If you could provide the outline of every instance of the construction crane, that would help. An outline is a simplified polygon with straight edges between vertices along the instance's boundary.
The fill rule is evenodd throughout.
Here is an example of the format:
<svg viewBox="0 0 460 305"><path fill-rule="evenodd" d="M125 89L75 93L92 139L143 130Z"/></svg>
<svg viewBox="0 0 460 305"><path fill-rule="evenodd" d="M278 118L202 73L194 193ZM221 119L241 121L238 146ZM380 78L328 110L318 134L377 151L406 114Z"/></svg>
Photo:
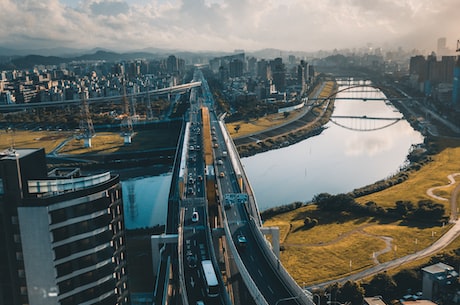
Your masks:
<svg viewBox="0 0 460 305"><path fill-rule="evenodd" d="M88 105L86 95L86 90L82 88L81 97L82 102L80 108L81 119L80 122L80 131L81 135L84 140L84 145L87 149L88 148L92 146L91 139L95 136L95 132Z"/></svg>
<svg viewBox="0 0 460 305"><path fill-rule="evenodd" d="M123 111L121 123L121 135L124 139L124 144L129 144L131 143L133 132L134 134L133 128L132 119L130 111L130 107L126 92L125 77L123 76L122 84L123 88L123 99L122 97L123 105Z"/></svg>

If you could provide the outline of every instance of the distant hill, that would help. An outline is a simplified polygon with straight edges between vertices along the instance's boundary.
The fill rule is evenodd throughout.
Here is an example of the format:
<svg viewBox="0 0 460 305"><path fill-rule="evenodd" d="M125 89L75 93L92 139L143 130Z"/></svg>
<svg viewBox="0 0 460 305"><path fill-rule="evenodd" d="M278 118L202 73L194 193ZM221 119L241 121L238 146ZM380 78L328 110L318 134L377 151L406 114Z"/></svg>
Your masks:
<svg viewBox="0 0 460 305"><path fill-rule="evenodd" d="M164 58L170 55L174 55L179 58L183 58L192 62L198 62L211 58L226 55L229 53L219 52L196 52L165 50L151 49L159 52L151 52L144 50L122 53L115 52L101 49L95 49L93 53L86 53L81 55L65 57L66 56L46 56L37 54L22 56L17 56L13 57L9 56L1 56L1 49L0 52L0 69L30 69L37 65L58 65L62 63L68 63L74 61L86 61L103 60L109 62L113 62L127 60Z"/></svg>
<svg viewBox="0 0 460 305"><path fill-rule="evenodd" d="M25 69L32 68L37 65L58 65L62 63L68 63L74 61L86 61L103 60L111 62L122 60L130 60L134 59L143 58L149 59L157 57L157 55L150 53L145 52L123 53L119 53L107 51L99 50L92 54L86 54L74 57L45 56L39 55L31 55L16 57L11 59L10 62L7 62L8 56L0 57L3 59L2 66L12 66L17 69Z"/></svg>
<svg viewBox="0 0 460 305"><path fill-rule="evenodd" d="M62 63L68 63L72 61L86 61L103 60L109 62L113 62L127 60L164 58L170 55L174 55L179 58L185 59L189 63L205 63L212 58L236 54L232 52L210 51L189 51L168 49L148 48L129 52L121 53L114 52L103 48L95 48L91 50L83 50L66 48L43 49L30 51L22 50L16 50L0 47L0 70L21 69L30 69L37 65L58 65ZM289 54L305 58L312 57L314 53L291 51L287 51L276 49L261 49L263 50L245 52L246 56L252 56L261 59L272 59L278 57L286 58Z"/></svg>
<svg viewBox="0 0 460 305"><path fill-rule="evenodd" d="M36 65L58 65L62 63L65 63L71 61L69 60L71 59L54 56L29 55L27 55L27 56L15 58L11 60L11 62L14 66L15 67L19 69L24 69L31 68Z"/></svg>

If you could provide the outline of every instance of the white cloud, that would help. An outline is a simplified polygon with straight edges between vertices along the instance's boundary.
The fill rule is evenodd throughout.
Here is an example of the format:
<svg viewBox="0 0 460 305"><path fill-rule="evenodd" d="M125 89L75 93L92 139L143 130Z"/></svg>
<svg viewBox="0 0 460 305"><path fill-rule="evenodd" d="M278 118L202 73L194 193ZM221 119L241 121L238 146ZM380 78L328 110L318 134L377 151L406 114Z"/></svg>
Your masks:
<svg viewBox="0 0 460 305"><path fill-rule="evenodd" d="M91 47L106 47L116 50L158 47L197 50L223 50L230 51L237 48L252 50L269 47L291 50L310 50L359 47L369 42L375 45L396 44L402 46L435 49L437 37L446 37L452 46L459 37L460 20L457 15L458 9L457 0L363 0L324 0L320 1L290 0L111 0L56 0L44 1L22 0L2 0L0 19L9 21L0 23L0 42L2 46L33 47L42 48L60 46L84 48Z"/></svg>

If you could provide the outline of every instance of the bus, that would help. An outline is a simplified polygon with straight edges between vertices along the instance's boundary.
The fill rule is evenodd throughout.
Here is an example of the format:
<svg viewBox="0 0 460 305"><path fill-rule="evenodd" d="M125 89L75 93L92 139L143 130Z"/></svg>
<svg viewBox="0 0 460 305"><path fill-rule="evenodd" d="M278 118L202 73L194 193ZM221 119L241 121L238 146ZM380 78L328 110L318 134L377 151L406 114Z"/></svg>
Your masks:
<svg viewBox="0 0 460 305"><path fill-rule="evenodd" d="M201 263L205 283L206 292L209 297L215 297L219 295L219 285L215 271L212 263L211 260L203 260Z"/></svg>

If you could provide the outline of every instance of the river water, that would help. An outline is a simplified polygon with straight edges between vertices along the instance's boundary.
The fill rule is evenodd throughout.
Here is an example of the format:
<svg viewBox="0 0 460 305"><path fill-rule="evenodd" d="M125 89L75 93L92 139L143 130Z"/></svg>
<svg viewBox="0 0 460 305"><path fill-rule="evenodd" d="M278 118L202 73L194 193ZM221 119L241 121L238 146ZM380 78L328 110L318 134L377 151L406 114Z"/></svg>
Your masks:
<svg viewBox="0 0 460 305"><path fill-rule="evenodd" d="M351 89L338 94L332 119L335 123L329 122L326 129L319 135L290 146L262 153L242 159L244 169L249 179L261 211L296 201L309 202L314 195L325 192L332 194L343 193L370 184L394 174L405 164L407 155L412 146L423 142L423 136L412 128L406 120L380 120L368 118L401 118L402 116L392 105L380 100L370 100L385 97L381 91L367 87ZM130 229L148 227L165 223L167 201L171 180L171 173L160 176L131 179L122 182L126 227ZM339 116L367 117L367 119L359 118L333 118ZM367 98L365 101L354 98Z"/></svg>

